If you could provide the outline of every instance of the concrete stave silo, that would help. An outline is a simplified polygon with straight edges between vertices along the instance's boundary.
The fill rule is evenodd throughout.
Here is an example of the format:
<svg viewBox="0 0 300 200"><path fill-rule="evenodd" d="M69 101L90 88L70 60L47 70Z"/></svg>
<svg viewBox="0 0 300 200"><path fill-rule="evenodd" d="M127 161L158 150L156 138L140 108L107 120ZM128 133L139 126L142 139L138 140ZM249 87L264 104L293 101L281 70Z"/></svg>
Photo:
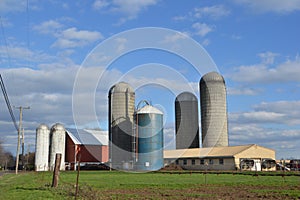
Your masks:
<svg viewBox="0 0 300 200"><path fill-rule="evenodd" d="M61 124L57 123L53 125L50 132L50 161L49 166L51 171L53 171L55 166L55 162L56 154L58 153L62 154L61 159L60 171L61 170L65 170L65 146L66 134L64 126Z"/></svg>
<svg viewBox="0 0 300 200"><path fill-rule="evenodd" d="M163 166L163 113L155 107L148 105L146 105L140 109L136 113L136 134L135 132L137 143L136 159L135 170L140 171L155 171L161 169Z"/></svg>
<svg viewBox="0 0 300 200"><path fill-rule="evenodd" d="M198 105L198 101L197 97L193 94L189 92L183 92L176 97L175 102L175 111L176 145L176 149L199 148L199 122Z"/></svg>
<svg viewBox="0 0 300 200"><path fill-rule="evenodd" d="M228 146L228 131L227 112L226 91L225 80L221 75L216 72L211 72L206 74L201 78L200 83L200 89L201 111L201 118L202 140L202 147L209 147Z"/></svg>
<svg viewBox="0 0 300 200"><path fill-rule="evenodd" d="M124 82L120 82L110 88L109 93L109 117L109 155L111 167L115 169L122 169L126 170L128 169L132 169L134 160L133 155L133 118L135 107L135 94L133 89L129 84Z"/></svg>
<svg viewBox="0 0 300 200"><path fill-rule="evenodd" d="M36 145L35 150L36 148L35 155L35 170L38 171L48 171L49 169L49 145L50 135L50 131L47 125L43 124L40 124L36 130Z"/></svg>

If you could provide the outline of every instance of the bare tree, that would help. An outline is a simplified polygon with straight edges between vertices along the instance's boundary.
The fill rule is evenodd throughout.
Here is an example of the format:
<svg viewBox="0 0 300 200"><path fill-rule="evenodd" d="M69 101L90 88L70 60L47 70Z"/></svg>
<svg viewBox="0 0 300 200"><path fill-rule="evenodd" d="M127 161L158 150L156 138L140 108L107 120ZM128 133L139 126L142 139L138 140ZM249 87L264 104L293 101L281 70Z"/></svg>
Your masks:
<svg viewBox="0 0 300 200"><path fill-rule="evenodd" d="M3 148L2 141L0 141L0 169L1 169L5 166L3 164L5 163L2 163L6 160L5 157L4 149Z"/></svg>
<svg viewBox="0 0 300 200"><path fill-rule="evenodd" d="M10 168L12 169L14 167L15 163L14 164L15 160L13 155L11 155L13 154L4 150L2 141L0 141L0 167L1 171L3 169L7 170L6 169Z"/></svg>

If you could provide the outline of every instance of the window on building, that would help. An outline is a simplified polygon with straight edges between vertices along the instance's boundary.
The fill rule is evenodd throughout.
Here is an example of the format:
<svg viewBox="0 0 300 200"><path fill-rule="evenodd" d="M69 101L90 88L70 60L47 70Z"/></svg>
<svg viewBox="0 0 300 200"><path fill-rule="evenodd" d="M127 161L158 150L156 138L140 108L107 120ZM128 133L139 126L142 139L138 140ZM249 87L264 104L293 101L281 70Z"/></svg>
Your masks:
<svg viewBox="0 0 300 200"><path fill-rule="evenodd" d="M222 159L219 159L219 164L222 165L224 164L224 159L220 158Z"/></svg>
<svg viewBox="0 0 300 200"><path fill-rule="evenodd" d="M195 165L195 159L192 159L192 163L190 164Z"/></svg>
<svg viewBox="0 0 300 200"><path fill-rule="evenodd" d="M205 163L204 159L201 159L200 162L201 165L204 165Z"/></svg>
<svg viewBox="0 0 300 200"><path fill-rule="evenodd" d="M179 163L179 160L176 160L176 165L180 164Z"/></svg>
<svg viewBox="0 0 300 200"><path fill-rule="evenodd" d="M183 165L187 165L187 160L185 158L183 161Z"/></svg>
<svg viewBox="0 0 300 200"><path fill-rule="evenodd" d="M212 165L214 164L213 159L209 159L209 164Z"/></svg>

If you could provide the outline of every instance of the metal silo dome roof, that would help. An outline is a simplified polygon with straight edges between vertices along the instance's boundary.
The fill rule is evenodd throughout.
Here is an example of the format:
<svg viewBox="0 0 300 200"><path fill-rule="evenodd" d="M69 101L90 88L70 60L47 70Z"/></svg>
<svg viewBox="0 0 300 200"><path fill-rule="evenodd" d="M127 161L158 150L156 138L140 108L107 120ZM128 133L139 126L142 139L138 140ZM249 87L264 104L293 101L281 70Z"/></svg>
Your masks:
<svg viewBox="0 0 300 200"><path fill-rule="evenodd" d="M119 83L118 83L111 87L111 88L109 92L111 93L122 92L122 93L125 92L129 92L134 93L134 92L133 88L127 83L125 82L121 82Z"/></svg>
<svg viewBox="0 0 300 200"><path fill-rule="evenodd" d="M210 72L206 74L201 78L200 82L225 82L223 76L216 72Z"/></svg>
<svg viewBox="0 0 300 200"><path fill-rule="evenodd" d="M180 93L176 98L175 101L198 101L197 97L192 93L190 92L184 92Z"/></svg>
<svg viewBox="0 0 300 200"><path fill-rule="evenodd" d="M163 112L156 108L152 106L148 105L147 105L143 107L137 111L137 114L150 114L148 113L155 114L159 114L163 115Z"/></svg>

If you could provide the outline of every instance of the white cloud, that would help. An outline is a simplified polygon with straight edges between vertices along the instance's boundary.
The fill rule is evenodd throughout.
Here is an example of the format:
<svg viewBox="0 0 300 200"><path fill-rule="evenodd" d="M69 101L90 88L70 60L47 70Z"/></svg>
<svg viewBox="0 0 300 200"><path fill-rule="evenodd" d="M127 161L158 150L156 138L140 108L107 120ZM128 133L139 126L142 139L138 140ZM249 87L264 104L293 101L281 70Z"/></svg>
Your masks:
<svg viewBox="0 0 300 200"><path fill-rule="evenodd" d="M39 25L33 27L33 29L41 33L46 34L54 34L62 28L63 26L62 24L54 20L49 20L44 22Z"/></svg>
<svg viewBox="0 0 300 200"><path fill-rule="evenodd" d="M64 25L59 22L55 20L51 20L43 22L42 23L33 27L33 29L39 32L40 33L52 36L52 37L56 38L56 40L52 45L52 47L64 48L68 48L81 47L89 44L103 38L102 34L100 32L94 31L83 30L79 30L75 27L67 28L68 29L63 29ZM65 18L61 20L70 20L67 18Z"/></svg>
<svg viewBox="0 0 300 200"><path fill-rule="evenodd" d="M110 3L105 0L95 0L93 4L93 8L97 10L101 9L108 6L109 4Z"/></svg>
<svg viewBox="0 0 300 200"><path fill-rule="evenodd" d="M208 39L204 39L201 44L204 46L208 46L210 44L210 40Z"/></svg>
<svg viewBox="0 0 300 200"><path fill-rule="evenodd" d="M255 122L276 122L283 119L285 116L285 114L273 112L259 111L255 112L247 112L242 114L242 118L243 117L247 120L253 120Z"/></svg>
<svg viewBox="0 0 300 200"><path fill-rule="evenodd" d="M279 56L279 54L271 52L267 51L269 52L266 52L258 54L258 56L262 59L262 63L267 65L269 64L273 64L274 62L275 57Z"/></svg>
<svg viewBox="0 0 300 200"><path fill-rule="evenodd" d="M172 20L177 21L183 21L187 19L187 16L176 16L172 18L174 19Z"/></svg>
<svg viewBox="0 0 300 200"><path fill-rule="evenodd" d="M155 5L157 2L157 0L113 0L114 10L115 11L120 12L125 14L130 18L135 18L142 10L147 8L148 6Z"/></svg>
<svg viewBox="0 0 300 200"><path fill-rule="evenodd" d="M300 10L300 1L298 0L284 0L286 1L278 0L235 0L236 3L239 4L247 6L255 12L262 13L268 12L272 12L276 13L285 14Z"/></svg>
<svg viewBox="0 0 300 200"><path fill-rule="evenodd" d="M46 100L47 101L57 102L58 98L59 98L58 95L59 94L42 94L42 98Z"/></svg>
<svg viewBox="0 0 300 200"><path fill-rule="evenodd" d="M16 12L25 11L26 9L26 1L14 0L1 0L0 3L0 13Z"/></svg>
<svg viewBox="0 0 300 200"><path fill-rule="evenodd" d="M254 111L247 112L231 113L230 114L230 118L233 122L245 124L277 124L277 125L281 124L291 126L295 126L300 124L300 111L294 108L296 108L300 106L300 101L278 101L274 102L263 102L257 105L253 105Z"/></svg>
<svg viewBox="0 0 300 200"><path fill-rule="evenodd" d="M231 113L231 117L240 123L251 123L249 124L258 123L278 123L278 122L282 123L286 117L285 114L273 112L261 111L254 111L252 112L235 113Z"/></svg>
<svg viewBox="0 0 300 200"><path fill-rule="evenodd" d="M174 22L175 21L179 21L190 20L194 21L195 19L204 18L212 19L216 20L226 16L230 15L231 11L226 6L222 5L211 5L213 6L197 7L196 7L191 11L185 15L181 15L173 17Z"/></svg>
<svg viewBox="0 0 300 200"><path fill-rule="evenodd" d="M247 66L240 66L236 68L236 71L228 75L227 77L235 81L255 84L262 83L276 83L295 82L299 82L300 72L300 61L297 57L295 60L288 60L282 63L281 63L274 67L268 67L266 63L274 63L274 54L270 55L264 55L264 59L263 63Z"/></svg>
<svg viewBox="0 0 300 200"><path fill-rule="evenodd" d="M300 111L294 108L300 107L300 101L278 101L276 102L263 102L253 107L257 110L263 109L268 111L283 112L289 113L291 114L296 112L300 114Z"/></svg>
<svg viewBox="0 0 300 200"><path fill-rule="evenodd" d="M179 40L186 39L189 37L187 33L176 33L172 35L169 35L165 36L164 40L162 41L165 43L175 43Z"/></svg>
<svg viewBox="0 0 300 200"><path fill-rule="evenodd" d="M126 48L126 43L128 42L126 38L116 38L115 40L117 44L117 52L119 52L119 53L125 50Z"/></svg>
<svg viewBox="0 0 300 200"><path fill-rule="evenodd" d="M173 124L171 125L164 126L164 148L167 149L175 149L176 144L175 135L175 128Z"/></svg>
<svg viewBox="0 0 300 200"><path fill-rule="evenodd" d="M57 35L57 41L51 46L55 47L64 48L68 48L81 47L100 39L104 38L103 37L101 33L96 31L78 30L74 27L64 30L58 34Z"/></svg>
<svg viewBox="0 0 300 200"><path fill-rule="evenodd" d="M197 8L194 9L194 15L196 18L207 17L211 18L216 19L226 16L228 16L230 14L230 10L225 7L226 6L220 5L212 5L214 6L209 6Z"/></svg>
<svg viewBox="0 0 300 200"><path fill-rule="evenodd" d="M1 59L3 65L8 65L6 66L12 67L11 64L15 67L31 67L29 66L25 66L36 62L37 63L48 61L52 61L56 59L54 56L51 56L41 52L29 50L29 49L22 46L15 46L11 45L7 47L5 46L0 46L0 54L5 55L6 59L4 58Z"/></svg>
<svg viewBox="0 0 300 200"><path fill-rule="evenodd" d="M65 38L72 40L81 40L90 41L94 41L103 37L102 36L99 32L94 31L78 30L76 30L78 29L73 27L62 31L61 35L64 39Z"/></svg>
<svg viewBox="0 0 300 200"><path fill-rule="evenodd" d="M206 36L206 35L214 30L214 28L213 27L206 24L207 23L202 23L196 22L198 23L194 23L192 26L195 30L197 35L200 35L202 37Z"/></svg>
<svg viewBox="0 0 300 200"><path fill-rule="evenodd" d="M285 118L281 121L276 122L278 123L284 123L288 125L299 125L300 123L300 112L298 109L294 109L300 106L300 101L279 101L275 102L262 102L261 104L253 106L256 111L261 110L263 110L267 112L273 112L280 113L285 115Z"/></svg>
<svg viewBox="0 0 300 200"><path fill-rule="evenodd" d="M2 46L1 45L0 51L3 56L4 53L4 55L8 53L11 58L11 56L16 59L22 59L20 58L27 59L27 61L30 56L31 58L34 53L26 48L22 47L18 46L20 47L14 46L16 47L7 47L7 50L6 47Z"/></svg>
<svg viewBox="0 0 300 200"><path fill-rule="evenodd" d="M300 101L280 101L278 102L272 102L268 103L264 102L255 106L255 111L235 113L229 113L229 137L230 145L251 144L256 144L271 148L276 150L276 157L279 158L297 157L298 156L296 152L300 152L300 148L297 144L300 139L300 133L298 126L300 123L300 112L296 111L293 112L292 106L300 106Z"/></svg>
<svg viewBox="0 0 300 200"><path fill-rule="evenodd" d="M115 0L111 1L101 0L95 0L93 4L93 8L97 10L101 10L108 7L111 12L120 14L124 17L120 18L119 24L125 23L125 22L129 20L134 19L144 10L148 8L146 7L152 6L157 4L158 0Z"/></svg>
<svg viewBox="0 0 300 200"><path fill-rule="evenodd" d="M252 96L260 94L262 91L257 89L249 88L243 87L245 88L237 88L227 87L227 94L230 95L248 95Z"/></svg>

